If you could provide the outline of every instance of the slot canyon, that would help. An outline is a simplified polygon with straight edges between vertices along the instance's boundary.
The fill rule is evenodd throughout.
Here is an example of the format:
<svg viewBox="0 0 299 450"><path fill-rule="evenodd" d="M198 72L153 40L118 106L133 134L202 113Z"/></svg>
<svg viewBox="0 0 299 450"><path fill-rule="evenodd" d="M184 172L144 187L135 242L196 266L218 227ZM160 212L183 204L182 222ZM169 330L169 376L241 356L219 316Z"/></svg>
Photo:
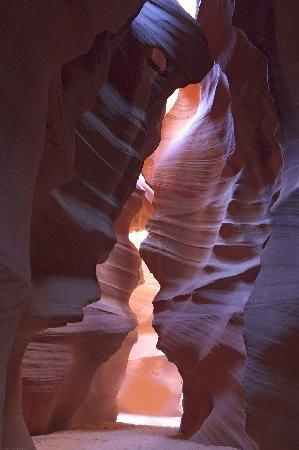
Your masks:
<svg viewBox="0 0 299 450"><path fill-rule="evenodd" d="M299 450L299 147L299 6L296 0L0 0L0 450L186 450Z"/></svg>

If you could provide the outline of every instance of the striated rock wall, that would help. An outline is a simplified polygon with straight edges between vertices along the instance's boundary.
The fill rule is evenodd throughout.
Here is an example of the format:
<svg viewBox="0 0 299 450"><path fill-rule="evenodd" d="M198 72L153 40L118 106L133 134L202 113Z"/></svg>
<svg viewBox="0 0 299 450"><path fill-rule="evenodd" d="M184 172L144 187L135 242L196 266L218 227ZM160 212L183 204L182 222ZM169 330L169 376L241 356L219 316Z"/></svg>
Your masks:
<svg viewBox="0 0 299 450"><path fill-rule="evenodd" d="M172 119L178 129L181 119L183 128L162 152L153 172L152 182L155 194L154 211L147 228L149 235L141 248L141 255L162 287L154 300L154 326L159 336L158 346L178 368L183 379L184 407L181 429L191 439L201 444L227 445L248 450L257 447L245 432L244 394L242 384L246 354L243 338L243 314L245 305L251 293L260 268L260 255L269 235L269 211L273 196L278 188L276 181L281 165L280 149L275 137L277 124L273 103L268 91L266 60L260 51L253 47L242 32L232 26L233 3L229 1L201 1L199 20L208 40L210 50L217 63L191 96L193 103L189 101L189 116L179 102L186 102L186 92L181 92L175 106L163 123L168 126ZM183 116L170 117L184 110Z"/></svg>
<svg viewBox="0 0 299 450"><path fill-rule="evenodd" d="M25 350L23 407L31 432L37 433L76 426L105 419L114 420L117 413L116 397L125 374L129 352L136 339L136 319L127 302L139 279L140 257L128 240L129 225L143 193L132 194L145 159L157 148L167 98L180 87L176 103L163 120L160 145L143 170L155 190L154 211L148 225L149 236L142 248L142 256L161 285L154 302L154 326L159 335L158 346L179 369L183 382L184 404L181 432L198 444L224 444L246 449L295 449L298 445L298 369L296 363L298 332L297 269L298 151L298 8L293 0L258 1L198 0L198 20L207 38L175 0L74 2L2 0L0 7L0 213L0 410L0 446L34 449L23 419L21 404L22 382L20 368ZM176 380L175 372L158 355L152 355L145 361L131 362L131 380L139 369L150 394L152 385L147 375L153 364L161 375L159 401L151 405L153 411L176 411L176 402L160 404L165 396L163 373ZM281 171L280 149L275 136L277 123L269 86L280 121L279 137L285 165ZM142 229L150 208L150 204L134 221L132 229ZM243 381L246 353L243 338L243 316L248 357L245 373L245 419ZM102 300L95 267L100 263L98 277L102 283ZM149 317L143 327L144 338L150 329Z"/></svg>
<svg viewBox="0 0 299 450"><path fill-rule="evenodd" d="M280 122L279 138L282 145L284 165L281 178L281 193L272 210L271 237L263 254L261 270L254 289L245 311L245 339L248 355L244 381L246 397L247 430L263 450L282 449L292 450L298 447L299 391L298 352L299 323L298 290L298 173L299 113L298 103L299 95L298 85L299 65L298 54L299 48L298 37L299 16L298 5L290 0L284 1L279 0L262 2L254 1L249 3L243 0L237 2L235 22L247 32L251 40L267 55L269 63L269 82Z"/></svg>
<svg viewBox="0 0 299 450"><path fill-rule="evenodd" d="M21 315L34 295L31 286L30 245L31 223L35 193L41 188L38 179L47 184L47 190L56 187L56 179L38 175L39 169L49 171L49 165L42 166L41 161L43 152L51 138L56 135L67 146L61 151L69 156L73 124L68 119L78 119L82 112L90 107L94 91L105 78L106 67L97 63L94 53L90 58L94 71L85 68L83 55L98 44L97 39L119 31L142 6L143 1L133 0L118 6L116 2L96 1L66 3L54 0L41 2L37 1L21 3L15 0L3 0L0 7L0 67L1 93L0 120L1 124L0 153L1 180L0 199L1 222L0 227L0 313L1 327L0 376L0 409L4 412L0 419L0 445L7 447L21 447L34 448L20 419L14 426L14 411L21 408L17 398L21 379L16 374L22 355L19 350L29 339L27 326L19 325ZM85 85L86 89L83 108L80 113L80 103L68 117L64 117L63 111L70 113L70 109L64 105L59 80L62 67L66 63L79 70L73 75L79 86ZM59 168L59 183L63 182L68 174L62 169L59 156L54 162L54 166ZM49 147L58 147L55 139Z"/></svg>
<svg viewBox="0 0 299 450"><path fill-rule="evenodd" d="M118 395L118 401L119 409L121 413L137 414L145 416L154 416L158 421L161 416L177 417L182 415L180 404L182 391L182 385L181 378L175 365L168 360L164 353L156 348L157 340L157 334L152 326L153 312L153 307L152 302L159 289L159 284L142 261L142 268L144 283L137 287L130 297L130 307L136 315L138 323L137 331L138 333L138 341L134 346L130 354L126 372L126 376ZM145 231L129 236L138 246L138 238L144 238Z"/></svg>
<svg viewBox="0 0 299 450"><path fill-rule="evenodd" d="M107 258L115 242L113 224L134 188L145 157L153 151L159 142L160 123L167 98L176 88L201 79L209 69L211 62L206 42L199 27L179 6L174 0L147 1L139 16L114 35L118 28L112 21L110 30L97 36L89 52L53 70L53 78L49 86L47 119L44 124L47 130L43 156L37 172L33 209L30 237L30 256L34 295L30 298L10 357L8 375L9 382L5 407L5 445L34 448L23 421L21 410L20 364L26 347L37 331L83 320L82 308L100 298L95 267ZM112 350L89 360L98 359L98 365L117 350L128 331L128 322L126 316L123 336L111 344ZM116 325L115 332L119 335L123 324L105 319L102 313L98 328L105 322L109 333ZM68 423L75 411L69 408L66 418L57 417L51 427L56 428L58 422ZM86 384L74 409L79 406L91 381L86 379ZM75 155L70 144L76 123ZM86 314L94 326L98 312ZM89 109L96 95L96 105L77 122L83 112ZM75 360L86 356L81 347ZM129 3L124 18L128 19L130 10ZM190 54L185 53L186 44L192 50ZM87 370L94 374L95 366ZM56 359L50 347L51 358ZM18 376L18 384L13 382ZM60 412L66 405L61 405Z"/></svg>
<svg viewBox="0 0 299 450"><path fill-rule="evenodd" d="M65 318L62 309L67 308L67 320L75 320L81 315L80 308L98 298L98 287L95 275L95 266L106 259L115 242L113 223L134 188L145 158L155 150L160 138L160 123L167 98L177 87L202 78L211 65L205 40L198 26L174 1L162 0L146 3L138 17L133 21L130 32L112 59L107 82L98 93L96 104L93 110L84 114L76 129L75 175L70 182L55 190L38 206L31 234L31 262L34 284L37 295L35 301L31 303L28 314ZM189 56L184 54L183 49L188 43L194 50ZM184 71L177 63L183 57ZM167 66L163 66L167 58Z"/></svg>
<svg viewBox="0 0 299 450"><path fill-rule="evenodd" d="M128 305L131 294L139 282L141 261L138 251L130 241L128 235L131 221L142 205L145 190L137 185L137 188L124 207L115 224L117 242L105 263L97 266L97 274L101 289L101 300L85 308L82 322L70 324L64 327L51 328L39 334L29 346L25 354L23 364L23 406L27 425L32 434L44 434L48 432L95 423L101 420L110 421L116 420L118 411L116 403L117 390L124 375L128 354L136 339L136 333L131 333L127 340L126 336L136 327L137 322ZM110 381L107 377L105 367L100 368L121 346L125 339L123 355L118 355L118 369L109 361L115 371L113 384L110 371ZM51 364L43 359L43 352L51 354L54 360ZM45 408L45 392L48 397Z"/></svg>

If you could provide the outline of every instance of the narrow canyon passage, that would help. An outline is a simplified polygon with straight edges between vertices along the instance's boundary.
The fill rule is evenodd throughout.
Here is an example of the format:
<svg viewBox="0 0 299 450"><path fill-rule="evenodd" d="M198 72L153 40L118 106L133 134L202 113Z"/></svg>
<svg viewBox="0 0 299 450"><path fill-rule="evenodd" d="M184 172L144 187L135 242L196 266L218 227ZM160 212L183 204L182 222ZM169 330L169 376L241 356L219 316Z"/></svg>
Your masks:
<svg viewBox="0 0 299 450"><path fill-rule="evenodd" d="M292 0L0 0L0 450L181 450L299 450L299 307L298 295L299 243L299 4Z"/></svg>
<svg viewBox="0 0 299 450"><path fill-rule="evenodd" d="M233 447L203 446L189 442L179 433L179 429L182 411L181 407L182 385L182 380L175 365L169 362L164 354L156 348L158 336L152 326L153 310L152 302L159 289L159 285L144 263L142 263L142 281L133 293L130 299L130 306L136 315L138 322L138 340L133 346L128 358L128 363L125 376L117 398L119 412L116 423L112 422L106 422L90 425L85 425L84 429L53 433L43 436L36 436L33 440L38 450L99 450L130 450L134 449L147 450L155 449L168 450L188 449L193 450L233 450ZM97 383L104 383L114 375L118 359L122 357L122 347L105 365L106 374L99 379ZM147 235L146 231L130 232L130 240L138 248Z"/></svg>
<svg viewBox="0 0 299 450"><path fill-rule="evenodd" d="M137 316L139 324L138 329L138 341L134 344L130 353L125 377L121 388L118 394L118 402L119 412L116 423L110 422L95 424L84 429L52 433L48 435L35 437L34 442L38 450L100 450L154 450L158 449L165 450L206 450L234 450L229 447L202 446L183 439L179 432L179 428L182 412L181 407L182 381L175 365L169 362L164 354L156 348L157 335L151 324L153 311L152 301L160 287L143 262L142 267L144 282L134 292L130 299L130 306ZM139 248L141 242L146 236L146 232L132 232L129 239ZM121 356L121 350L111 357L110 366L110 376L113 375L113 361Z"/></svg>
<svg viewBox="0 0 299 450"><path fill-rule="evenodd" d="M122 413L133 415L148 416L147 421L152 417L158 426L160 417L166 423L168 418L170 426L179 422L182 411L181 407L182 381L175 365L169 362L163 352L156 348L158 337L152 325L153 315L153 300L159 289L159 285L143 261L141 267L141 283L134 291L130 298L129 306L136 315L138 323L138 340L130 352L125 378L118 394L118 404L120 412L119 420L121 421ZM143 231L130 233L130 239L138 249L142 241L146 238L147 232ZM138 421L138 416L132 421Z"/></svg>

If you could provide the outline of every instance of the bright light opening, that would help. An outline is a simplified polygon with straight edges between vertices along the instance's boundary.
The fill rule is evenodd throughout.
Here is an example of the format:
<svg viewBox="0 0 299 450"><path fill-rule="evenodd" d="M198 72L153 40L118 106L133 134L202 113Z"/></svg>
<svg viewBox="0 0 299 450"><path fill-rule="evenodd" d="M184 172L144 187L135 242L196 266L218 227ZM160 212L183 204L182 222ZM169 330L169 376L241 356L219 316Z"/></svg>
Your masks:
<svg viewBox="0 0 299 450"><path fill-rule="evenodd" d="M136 231L129 233L129 238L131 242L135 245L137 249L139 249L141 244L146 238L148 234L147 230L144 230L140 231Z"/></svg>
<svg viewBox="0 0 299 450"><path fill-rule="evenodd" d="M166 109L165 114L167 114L172 108L175 104L177 100L179 92L179 89L176 89L173 94L168 98L166 105Z"/></svg>
<svg viewBox="0 0 299 450"><path fill-rule="evenodd" d="M170 428L179 428L180 426L181 417L156 417L137 415L120 413L117 418L117 422L122 423L138 425L151 426L165 427Z"/></svg>
<svg viewBox="0 0 299 450"><path fill-rule="evenodd" d="M194 18L196 17L197 9L197 4L200 3L198 0L178 0L178 3Z"/></svg>

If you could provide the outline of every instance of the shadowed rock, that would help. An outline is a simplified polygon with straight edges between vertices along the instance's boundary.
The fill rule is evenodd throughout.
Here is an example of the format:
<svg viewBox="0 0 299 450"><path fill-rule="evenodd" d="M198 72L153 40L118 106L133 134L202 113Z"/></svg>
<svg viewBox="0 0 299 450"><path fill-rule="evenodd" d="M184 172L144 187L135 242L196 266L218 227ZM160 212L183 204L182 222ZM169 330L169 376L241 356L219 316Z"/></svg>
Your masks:
<svg viewBox="0 0 299 450"><path fill-rule="evenodd" d="M155 194L153 214L148 224L149 235L141 248L141 255L162 287L154 300L154 325L159 335L158 346L178 368L183 379L184 410L180 429L194 441L206 445L228 445L239 448L253 449L257 447L245 432L244 394L242 384L246 353L243 338L243 312L260 268L260 254L269 234L269 208L277 188L276 180L281 164L280 149L275 137L277 122L267 83L267 65L264 57L247 39L241 31L232 27L232 1L202 1L199 13L199 21L208 39L209 46L216 63L211 71L193 92L182 91L166 122L169 127L172 118L179 133L170 139L154 168L152 182Z"/></svg>
<svg viewBox="0 0 299 450"><path fill-rule="evenodd" d="M245 339L248 355L244 383L246 395L247 430L263 450L270 450L278 448L292 450L298 447L299 393L298 349L299 327L298 278L298 172L299 160L298 155L299 133L299 91L298 86L299 64L298 56L299 46L298 36L299 18L298 4L290 0L266 1L262 3L257 1L247 2L242 0L237 2L235 22L247 32L253 42L267 55L269 63L269 82L280 122L279 138L282 145L284 165L281 177L281 194L272 209L271 237L263 254L261 270L254 290L245 310Z"/></svg>
<svg viewBox="0 0 299 450"><path fill-rule="evenodd" d="M125 205L115 224L117 242L105 263L98 265L97 274L102 291L101 300L85 307L83 322L69 324L65 327L51 328L39 334L31 344L25 354L23 366L24 374L23 382L24 388L23 406L25 414L25 419L31 433L38 434L64 429L95 423L101 420L110 421L116 420L118 412L116 401L117 391L114 387L110 376L109 385L100 387L99 379L105 382L105 368L98 370L119 349L129 332L135 329L137 322L128 304L131 293L138 286L141 260L138 251L130 241L128 236L131 221L142 205L145 190L138 186ZM121 363L114 377L116 386L120 385L126 366L126 357L118 354ZM136 333L131 333L123 352L127 354L136 340ZM43 352L51 352L54 361L49 365L47 360L43 361ZM89 413L84 415L79 409L84 409L84 403L88 403ZM45 378L47 383L41 383Z"/></svg>
<svg viewBox="0 0 299 450"><path fill-rule="evenodd" d="M143 2L139 0L130 0L120 5L114 1L82 1L64 2L54 0L23 2L15 0L3 0L0 6L0 72L1 95L0 116L1 127L0 148L1 185L0 190L0 209L1 213L0 234L0 297L1 311L0 318L1 340L0 363L0 410L4 408L6 376L9 383L6 398L5 411L11 411L11 392L15 387L15 375L6 371L7 366L14 367L16 363L8 362L16 335L21 315L32 298L30 260L30 237L33 199L46 137L47 120L55 103L51 101L52 94L56 95L59 84L59 74L63 65L89 51L98 35L104 32L117 33L141 7ZM22 427L11 427L11 422L6 413L6 417L0 421L0 443L5 447L21 447L34 448L30 440L22 439L27 434ZM96 78L103 76L103 67L96 66L94 74ZM69 143L69 135L74 131L70 128L62 136ZM87 92L88 102L93 101ZM50 188L56 187L55 180ZM59 104L61 110L63 105L61 100Z"/></svg>
<svg viewBox="0 0 299 450"><path fill-rule="evenodd" d="M160 124L166 100L176 88L201 79L211 67L206 41L199 27L179 6L174 0L148 1L137 18L114 35L119 27L112 22L109 32L98 35L88 53L81 56L70 61L62 67L56 64L51 67L53 74L49 90L42 92L44 103L48 99L47 122L45 110L43 129L47 128L44 152L36 180L31 231L30 254L34 295L26 309L23 323L19 327L18 337L14 345L14 351L10 358L8 378L14 379L30 336L28 329L28 321L38 322L38 329L56 326L82 319L82 308L99 298L95 267L107 258L115 242L113 224L134 188L145 157L153 151L159 142ZM30 441L24 443L23 437L26 433L20 410L20 387L11 383L6 399L6 427L7 445L32 447ZM97 92L96 106L84 115L76 126L76 150L74 156L71 143L74 126L83 112L90 108ZM136 10L131 3L126 5L126 12L122 17L127 20ZM186 45L190 47L191 53L185 54ZM25 206L31 210L30 198ZM32 338L37 330L32 326ZM74 157L74 172L71 166ZM85 51L92 45L91 40Z"/></svg>

